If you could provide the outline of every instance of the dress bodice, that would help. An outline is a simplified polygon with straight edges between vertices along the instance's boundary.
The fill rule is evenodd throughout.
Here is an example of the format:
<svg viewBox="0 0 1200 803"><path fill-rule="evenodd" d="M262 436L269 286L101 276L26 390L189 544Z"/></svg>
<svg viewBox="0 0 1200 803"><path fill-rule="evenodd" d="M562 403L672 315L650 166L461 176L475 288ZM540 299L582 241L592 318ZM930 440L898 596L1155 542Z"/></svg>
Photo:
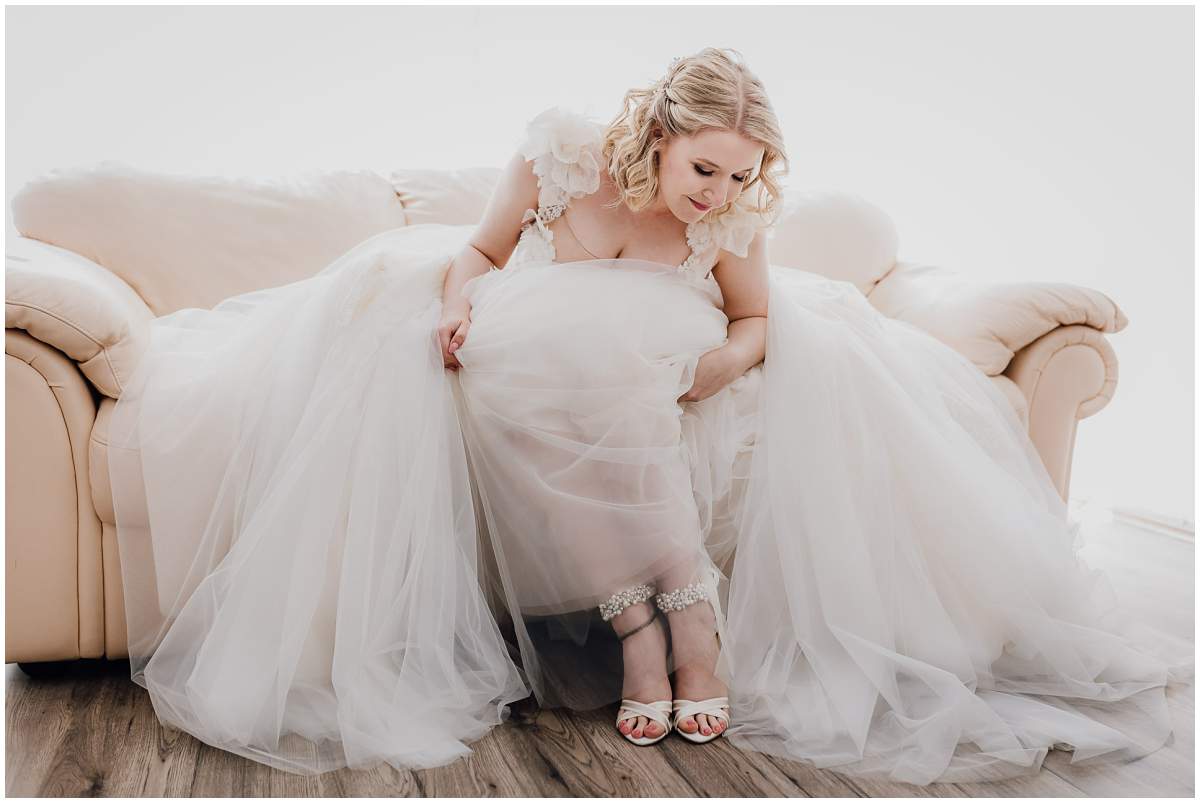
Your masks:
<svg viewBox="0 0 1200 803"><path fill-rule="evenodd" d="M551 222L562 215L571 200L591 194L599 189L604 128L602 124L584 115L555 106L544 111L530 121L519 149L527 161L531 161L539 186L538 208L525 210L517 247L506 267L534 262L557 262L553 231L549 227ZM691 254L675 269L699 280L706 279L717 262L720 250L724 249L744 257L758 225L756 214L736 207L718 218L707 215L687 226L686 237Z"/></svg>

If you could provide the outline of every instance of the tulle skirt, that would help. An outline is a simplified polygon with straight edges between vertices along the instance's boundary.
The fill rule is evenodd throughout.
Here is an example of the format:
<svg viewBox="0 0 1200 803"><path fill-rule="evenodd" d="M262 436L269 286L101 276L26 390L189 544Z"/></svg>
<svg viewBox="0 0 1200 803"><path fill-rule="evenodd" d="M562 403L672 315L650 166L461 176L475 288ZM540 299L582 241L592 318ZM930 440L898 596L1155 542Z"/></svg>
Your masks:
<svg viewBox="0 0 1200 803"><path fill-rule="evenodd" d="M473 321L456 373L443 368L436 337L442 279L471 229L425 223L367 239L310 279L230 298L211 310L186 309L154 320L150 345L110 422L110 465L134 680L148 689L159 719L213 745L299 774L388 762L404 768L437 767L470 752L469 744L505 718L508 704L533 693L542 705L591 709L621 697L620 646L596 606L617 591L683 567L711 591L722 646L715 673L729 686L732 744L850 773L914 782L983 780L1036 772L1050 746L1071 746L1077 760L1130 758L1158 748L1170 734L1164 688L1191 675L1190 647L1132 639L1102 575L1078 560L1078 532L1009 403L969 361L924 333L878 314L852 285L772 266L766 360L710 398L682 403L702 355L728 341L717 283L637 259L531 264L489 272L467 284Z"/></svg>

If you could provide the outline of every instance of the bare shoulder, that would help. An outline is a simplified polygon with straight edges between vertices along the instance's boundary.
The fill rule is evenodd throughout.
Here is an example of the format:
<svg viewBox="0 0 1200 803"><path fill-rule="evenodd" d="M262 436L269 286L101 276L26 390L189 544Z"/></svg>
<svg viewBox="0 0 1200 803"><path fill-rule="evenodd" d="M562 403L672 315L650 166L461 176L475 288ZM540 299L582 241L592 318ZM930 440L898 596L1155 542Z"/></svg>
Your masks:
<svg viewBox="0 0 1200 803"><path fill-rule="evenodd" d="M531 164L519 150L512 157L502 171L495 186L479 223L469 239L469 243L488 258L496 266L503 266L511 255L519 239L521 223L527 210L538 208L539 182Z"/></svg>
<svg viewBox="0 0 1200 803"><path fill-rule="evenodd" d="M767 230L759 228L753 235L744 255L722 248L712 272L714 277L721 289L725 301L724 310L730 321L745 317L766 316L769 285L769 262L767 242Z"/></svg>
<svg viewBox="0 0 1200 803"><path fill-rule="evenodd" d="M598 188L593 192L571 199L568 208L573 224L582 225L581 235L585 229L598 236L601 244L614 238L624 240L624 233L634 226L637 218L620 199L619 189L607 170L602 167L599 172Z"/></svg>

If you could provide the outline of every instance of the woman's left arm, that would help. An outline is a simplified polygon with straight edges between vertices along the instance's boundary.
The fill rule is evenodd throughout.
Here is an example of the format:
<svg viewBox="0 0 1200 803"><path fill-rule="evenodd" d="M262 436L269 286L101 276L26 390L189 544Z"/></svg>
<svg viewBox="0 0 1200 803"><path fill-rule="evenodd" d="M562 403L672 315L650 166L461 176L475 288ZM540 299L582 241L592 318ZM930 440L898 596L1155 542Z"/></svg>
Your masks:
<svg viewBox="0 0 1200 803"><path fill-rule="evenodd" d="M764 360L767 329L767 304L769 291L767 251L765 233L759 231L752 240L745 258L725 251L712 272L721 289L724 300L724 311L729 321L727 344L702 355L698 361L692 387L678 401L699 401L713 395L743 375L748 370Z"/></svg>
<svg viewBox="0 0 1200 803"><path fill-rule="evenodd" d="M724 301L724 311L729 321L727 344L721 348L728 350L742 368L739 375L765 359L769 286L768 271L768 256L765 231L759 230L749 245L747 256L743 257L724 251L712 273L721 288Z"/></svg>

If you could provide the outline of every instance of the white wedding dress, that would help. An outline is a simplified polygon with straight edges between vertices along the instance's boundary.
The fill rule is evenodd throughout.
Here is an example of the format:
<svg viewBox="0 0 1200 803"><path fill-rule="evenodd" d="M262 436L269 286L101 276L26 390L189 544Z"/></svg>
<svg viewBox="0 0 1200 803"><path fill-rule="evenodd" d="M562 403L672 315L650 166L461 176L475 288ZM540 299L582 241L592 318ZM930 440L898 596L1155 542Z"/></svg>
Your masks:
<svg viewBox="0 0 1200 803"><path fill-rule="evenodd" d="M1160 748L1170 734L1164 687L1191 676L1191 657L1126 634L1103 576L1077 559L1077 531L1009 403L970 361L919 330L876 313L854 286L794 269L771 267L766 359L713 397L681 404L701 355L727 341L727 322L712 268L720 248L744 254L756 224L745 214L689 226L690 258L679 267L626 258L557 263L550 224L570 200L597 190L601 126L555 107L530 122L522 148L540 178L541 194L509 263L468 283L473 323L455 373L443 369L436 336L444 273L471 227L417 224L371 237L307 280L229 298L211 310L185 309L154 320L151 343L111 419L110 468L122 566L133 679L148 690L160 720L221 748L300 774L378 763L417 769L451 762L507 715L507 704L534 694L542 705L592 708L620 699L620 646L595 606L613 594L685 561L714 595L722 646L717 672L730 689L732 743L848 773L915 782L984 780L1038 771L1049 747L1073 747L1075 760L1122 760Z"/></svg>

